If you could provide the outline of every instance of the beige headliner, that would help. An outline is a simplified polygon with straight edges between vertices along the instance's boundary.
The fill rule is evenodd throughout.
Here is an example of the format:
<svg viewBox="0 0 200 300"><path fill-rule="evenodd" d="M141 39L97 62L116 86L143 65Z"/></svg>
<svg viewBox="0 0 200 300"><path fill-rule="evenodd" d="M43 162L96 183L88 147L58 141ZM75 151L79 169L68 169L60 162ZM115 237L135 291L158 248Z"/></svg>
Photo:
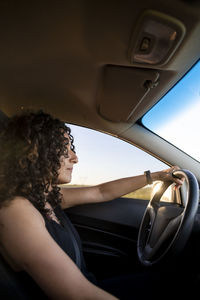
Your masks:
<svg viewBox="0 0 200 300"><path fill-rule="evenodd" d="M167 146L171 154L166 157L166 148L153 142L158 137L151 137L151 142L147 143L149 135L142 136L138 125L133 125L163 94L179 80L182 76L200 57L200 6L197 1L165 0L147 1L119 0L73 0L69 1L0 1L0 34L1 38L0 57L0 109L10 116L24 108L41 108L52 114L61 118L68 122L87 126L119 136L135 143L172 164L176 163L183 167L191 166L198 177L200 173L200 165L188 157L183 159L182 155L171 146ZM140 15L145 9L153 9L167 14L176 18L183 23L186 29L186 34L182 43L168 63L162 66L152 68L160 73L160 83L145 99L133 113L131 120L114 122L110 121L99 113L99 106L104 102L106 95L102 94L104 71L107 66L111 66L144 70L144 77L150 66L132 64L128 56L131 38ZM121 110L115 104L115 93L109 93L109 105L119 117ZM126 97L132 97L137 104L138 91L125 97L122 90L121 96L123 105L126 106Z"/></svg>

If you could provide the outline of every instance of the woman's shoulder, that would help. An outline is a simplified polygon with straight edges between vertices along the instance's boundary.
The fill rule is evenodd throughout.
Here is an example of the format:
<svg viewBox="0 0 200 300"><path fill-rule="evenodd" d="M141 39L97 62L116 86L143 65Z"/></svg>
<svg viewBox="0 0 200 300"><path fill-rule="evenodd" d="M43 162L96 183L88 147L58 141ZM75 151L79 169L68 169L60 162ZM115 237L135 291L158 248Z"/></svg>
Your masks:
<svg viewBox="0 0 200 300"><path fill-rule="evenodd" d="M27 253L30 253L30 245L32 241L36 241L36 237L33 237L39 233L37 232L43 231L45 226L45 222L43 217L40 213L32 204L28 199L21 197L16 197L0 209L0 254L3 255L6 260L10 265L10 266L16 270L22 270L22 262Z"/></svg>
<svg viewBox="0 0 200 300"><path fill-rule="evenodd" d="M44 219L40 212L39 212L27 198L19 196L15 196L12 200L8 201L6 201L4 205L0 208L0 225L3 223L7 223L11 221L11 220L15 220L17 222L18 219L26 221L33 219L37 219L37 221L40 221L44 223ZM1 226L0 226L0 230L1 230Z"/></svg>

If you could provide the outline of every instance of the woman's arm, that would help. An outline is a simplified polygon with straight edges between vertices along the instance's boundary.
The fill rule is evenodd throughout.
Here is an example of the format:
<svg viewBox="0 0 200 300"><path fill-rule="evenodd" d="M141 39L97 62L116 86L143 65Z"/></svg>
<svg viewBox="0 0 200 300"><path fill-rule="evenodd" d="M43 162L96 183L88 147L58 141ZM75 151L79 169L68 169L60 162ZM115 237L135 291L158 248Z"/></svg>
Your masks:
<svg viewBox="0 0 200 300"><path fill-rule="evenodd" d="M73 206L82 204L102 202L108 201L117 198L141 188L147 185L147 179L145 174L137 176L124 178L123 178L98 185L90 187L83 187L73 188L67 187L61 188L61 192L63 196L62 208L64 209ZM182 180L172 176L172 172L180 168L176 166L165 170L151 173L151 177L153 181L161 180L164 181L170 181L175 182L178 187L182 184Z"/></svg>
<svg viewBox="0 0 200 300"><path fill-rule="evenodd" d="M47 294L50 299L71 300L117 300L117 298L106 292L88 281L70 258L57 244L46 229L44 219L28 200L21 198L17 198L7 207L0 208L0 233L1 251L4 257L10 265L19 271L24 270L33 278L43 291Z"/></svg>

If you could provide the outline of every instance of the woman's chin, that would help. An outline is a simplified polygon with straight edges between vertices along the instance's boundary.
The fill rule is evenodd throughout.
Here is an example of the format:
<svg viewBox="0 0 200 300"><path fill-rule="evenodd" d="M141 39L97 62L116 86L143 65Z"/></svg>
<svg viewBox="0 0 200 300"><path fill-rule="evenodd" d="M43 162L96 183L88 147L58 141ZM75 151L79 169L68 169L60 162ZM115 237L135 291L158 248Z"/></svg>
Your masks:
<svg viewBox="0 0 200 300"><path fill-rule="evenodd" d="M69 178L61 178L58 180L58 184L67 184L71 182L71 177L67 177Z"/></svg>

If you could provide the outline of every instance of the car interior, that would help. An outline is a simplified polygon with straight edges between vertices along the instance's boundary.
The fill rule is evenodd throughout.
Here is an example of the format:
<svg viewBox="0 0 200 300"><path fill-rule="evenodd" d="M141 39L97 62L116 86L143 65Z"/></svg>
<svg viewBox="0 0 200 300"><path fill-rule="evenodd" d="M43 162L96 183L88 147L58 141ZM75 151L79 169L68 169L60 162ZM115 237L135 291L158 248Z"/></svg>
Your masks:
<svg viewBox="0 0 200 300"><path fill-rule="evenodd" d="M88 268L98 279L131 273L167 270L169 277L168 287L170 290L170 274L177 274L177 284L176 299L184 293L184 284L192 294L197 292L200 279L200 213L199 202L200 162L144 126L140 119L169 91L178 83L181 79L200 60L200 2L187 0L144 0L138 1L124 0L28 1L0 1L0 34L1 38L0 57L0 129L10 117L27 109L44 111L68 123L103 132L127 142L150 154L169 166L177 165L182 169L173 174L185 177L185 185L179 190L174 191L170 202L159 201L169 185L163 184L160 190L151 199L121 198L105 203L91 204L69 208L66 212L79 233L82 241L84 254ZM0 271L0 291L8 290L7 299L30 299L28 289L24 290L15 274L1 258ZM151 225L157 215L153 231ZM148 235L150 231L152 236L149 244ZM198 139L198 128L196 128L196 139Z"/></svg>

